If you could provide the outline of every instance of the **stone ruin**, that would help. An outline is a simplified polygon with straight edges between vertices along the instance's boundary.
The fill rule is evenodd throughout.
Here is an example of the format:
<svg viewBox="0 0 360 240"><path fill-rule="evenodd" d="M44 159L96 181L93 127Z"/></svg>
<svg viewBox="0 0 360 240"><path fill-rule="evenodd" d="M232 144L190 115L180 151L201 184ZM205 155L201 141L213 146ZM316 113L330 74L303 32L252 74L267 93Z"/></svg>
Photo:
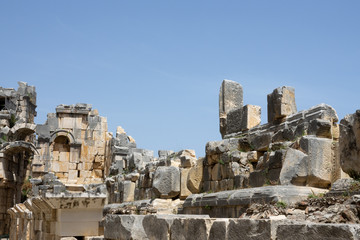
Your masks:
<svg viewBox="0 0 360 240"><path fill-rule="evenodd" d="M222 141L211 141L206 144L206 157L197 157L194 150L187 149L176 152L168 150L160 150L155 158L153 151L138 148L134 139L121 127L117 128L115 136L107 130L107 120L88 104L59 105L54 113L48 114L45 124L33 124L36 113L36 88L20 81L18 90L0 87L0 236L16 239L64 239L268 239L360 239L360 115L359 110L338 122L336 111L324 103L298 113L295 101L295 90L290 87L279 87L267 96L268 123L261 125L261 107L248 104L244 106L242 85L233 81L223 80L219 96L219 119Z"/></svg>

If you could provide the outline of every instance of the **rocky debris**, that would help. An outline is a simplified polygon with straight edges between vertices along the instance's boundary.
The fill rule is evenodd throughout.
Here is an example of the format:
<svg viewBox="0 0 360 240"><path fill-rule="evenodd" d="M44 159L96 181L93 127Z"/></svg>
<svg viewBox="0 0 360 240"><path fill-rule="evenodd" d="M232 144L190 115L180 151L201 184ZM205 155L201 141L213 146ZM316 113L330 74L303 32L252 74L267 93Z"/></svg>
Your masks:
<svg viewBox="0 0 360 240"><path fill-rule="evenodd" d="M274 216L284 216L284 219L300 221L308 221L316 223L337 223L360 224L360 195L355 195L351 197L325 197L321 195L312 194L306 199L293 204L289 205L282 201L265 204L255 203L250 205L246 210L246 212L241 215L240 218L259 219L273 219Z"/></svg>

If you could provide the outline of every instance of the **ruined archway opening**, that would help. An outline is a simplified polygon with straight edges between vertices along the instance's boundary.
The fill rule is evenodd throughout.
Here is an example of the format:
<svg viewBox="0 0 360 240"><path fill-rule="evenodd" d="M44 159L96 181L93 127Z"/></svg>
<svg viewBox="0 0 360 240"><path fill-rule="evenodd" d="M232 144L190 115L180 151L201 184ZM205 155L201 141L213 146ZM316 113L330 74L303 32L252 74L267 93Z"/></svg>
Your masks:
<svg viewBox="0 0 360 240"><path fill-rule="evenodd" d="M34 153L31 149L26 148L22 146L13 146L15 147L10 147L2 152L2 157L0 157L0 161L4 171L4 175L0 182L0 201L2 204L2 208L0 208L0 213L3 217L0 222L0 234L8 234L10 223L10 217L6 210L17 204L25 201L27 197L31 190L30 175L31 177L31 168L30 168Z"/></svg>
<svg viewBox="0 0 360 240"><path fill-rule="evenodd" d="M33 142L34 140L34 132L36 132L32 129L27 128L23 128L18 130L17 130L13 137L13 141L20 141Z"/></svg>

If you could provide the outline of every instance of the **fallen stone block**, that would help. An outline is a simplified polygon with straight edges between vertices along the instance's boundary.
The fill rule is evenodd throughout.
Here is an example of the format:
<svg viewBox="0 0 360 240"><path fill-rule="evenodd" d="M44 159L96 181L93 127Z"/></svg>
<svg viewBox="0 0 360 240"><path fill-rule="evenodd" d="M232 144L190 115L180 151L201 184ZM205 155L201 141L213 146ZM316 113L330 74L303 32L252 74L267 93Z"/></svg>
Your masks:
<svg viewBox="0 0 360 240"><path fill-rule="evenodd" d="M161 166L163 167L158 167L155 172L153 182L153 189L156 195L162 198L172 198L178 196L180 192L180 173L179 168L173 166L167 167L165 166Z"/></svg>

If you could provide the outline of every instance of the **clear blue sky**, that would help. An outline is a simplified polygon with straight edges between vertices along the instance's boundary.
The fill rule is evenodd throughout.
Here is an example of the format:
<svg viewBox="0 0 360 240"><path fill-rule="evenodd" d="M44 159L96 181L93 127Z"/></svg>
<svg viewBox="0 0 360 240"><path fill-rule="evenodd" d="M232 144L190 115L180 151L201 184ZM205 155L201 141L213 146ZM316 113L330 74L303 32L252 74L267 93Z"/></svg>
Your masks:
<svg viewBox="0 0 360 240"><path fill-rule="evenodd" d="M17 87L17 81L24 81L36 86L38 96L37 123L45 123L47 112L54 112L57 104L90 103L104 116L108 117L109 131L115 132L119 124L136 140L139 147L155 150L162 149L182 150L186 148L195 149L198 156L204 156L205 142L220 139L218 123L218 93L222 79L236 80L244 86L244 103L262 106L262 117L264 124L267 118L266 97L274 88L285 85L295 87L298 110L303 110L320 103L328 103L336 109L340 118L360 108L360 1L305 0L263 1L210 1L129 1L92 1L88 0L64 1L12 1L0 0L0 87Z"/></svg>

